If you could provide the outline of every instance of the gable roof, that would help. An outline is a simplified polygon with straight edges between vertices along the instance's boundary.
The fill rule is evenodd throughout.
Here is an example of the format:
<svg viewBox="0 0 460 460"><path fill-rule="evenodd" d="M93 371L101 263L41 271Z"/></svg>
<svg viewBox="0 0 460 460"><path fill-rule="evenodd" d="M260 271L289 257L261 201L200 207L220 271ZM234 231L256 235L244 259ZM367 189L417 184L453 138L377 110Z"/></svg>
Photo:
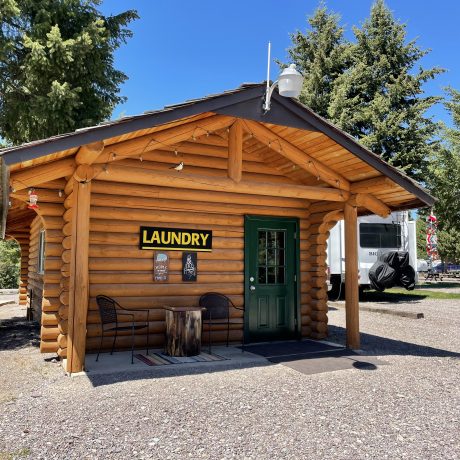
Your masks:
<svg viewBox="0 0 460 460"><path fill-rule="evenodd" d="M265 83L245 84L236 89L198 99L190 100L183 103L166 107L162 109L103 123L96 126L79 129L74 132L60 135L0 150L0 156L6 166L39 158L86 144L158 126L206 112L210 112L250 119L260 122L312 131L317 131L322 133L382 174L386 176L415 196L425 205L432 206L436 200L429 193L402 172L388 164L378 156L361 145L353 138L296 100L282 97L274 92L272 98L272 109L265 114L261 105L265 94Z"/></svg>

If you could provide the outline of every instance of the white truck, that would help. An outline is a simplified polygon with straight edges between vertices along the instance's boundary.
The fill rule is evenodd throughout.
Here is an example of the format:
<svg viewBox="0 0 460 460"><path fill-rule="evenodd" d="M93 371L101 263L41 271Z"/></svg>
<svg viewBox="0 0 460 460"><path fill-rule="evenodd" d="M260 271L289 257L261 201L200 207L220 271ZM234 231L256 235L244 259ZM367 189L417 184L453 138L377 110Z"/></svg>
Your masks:
<svg viewBox="0 0 460 460"><path fill-rule="evenodd" d="M383 218L374 215L358 217L358 242L359 284L361 289L369 288L369 270L376 261L379 253L383 251L393 250L409 252L409 264L417 271L416 226L416 222L409 220L409 211L392 212L389 217ZM338 298L342 291L345 278L345 261L344 222L340 220L330 232L327 249L327 258L329 282L331 286L329 297L333 299Z"/></svg>

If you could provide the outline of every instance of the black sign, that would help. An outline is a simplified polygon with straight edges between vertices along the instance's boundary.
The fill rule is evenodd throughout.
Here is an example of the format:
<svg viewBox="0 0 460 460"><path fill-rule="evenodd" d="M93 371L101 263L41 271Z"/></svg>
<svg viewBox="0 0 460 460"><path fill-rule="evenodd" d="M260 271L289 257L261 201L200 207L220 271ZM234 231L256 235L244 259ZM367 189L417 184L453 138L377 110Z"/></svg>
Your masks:
<svg viewBox="0 0 460 460"><path fill-rule="evenodd" d="M197 251L203 251L210 252L212 249L212 231L206 230L195 230L168 228L148 227L140 226L140 249L184 250Z"/></svg>
<svg viewBox="0 0 460 460"><path fill-rule="evenodd" d="M182 256L182 281L197 281L197 254L194 252L184 252Z"/></svg>

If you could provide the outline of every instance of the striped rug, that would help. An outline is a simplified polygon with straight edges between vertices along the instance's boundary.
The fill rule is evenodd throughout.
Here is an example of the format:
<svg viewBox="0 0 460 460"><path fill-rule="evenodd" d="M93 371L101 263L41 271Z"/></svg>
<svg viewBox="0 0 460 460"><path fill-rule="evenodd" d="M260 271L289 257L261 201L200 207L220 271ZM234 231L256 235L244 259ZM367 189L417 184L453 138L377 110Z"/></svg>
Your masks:
<svg viewBox="0 0 460 460"><path fill-rule="evenodd" d="M162 353L149 353L149 355L143 354L135 354L134 356L139 360L145 364L149 366L156 366L174 364L179 364L201 362L207 362L227 360L228 358L223 357L219 355L206 353L202 352L200 355L187 357L175 357L166 355Z"/></svg>

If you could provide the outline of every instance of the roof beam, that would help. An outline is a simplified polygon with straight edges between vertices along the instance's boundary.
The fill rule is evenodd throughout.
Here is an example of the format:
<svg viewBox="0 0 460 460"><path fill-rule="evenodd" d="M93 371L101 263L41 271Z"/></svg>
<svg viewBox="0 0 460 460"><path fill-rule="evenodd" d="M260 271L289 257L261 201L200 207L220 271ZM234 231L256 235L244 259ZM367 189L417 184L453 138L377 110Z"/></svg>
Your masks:
<svg viewBox="0 0 460 460"><path fill-rule="evenodd" d="M98 141L93 143L87 144L80 147L76 155L75 160L78 165L86 164L91 165L97 158L102 152L104 148L104 141Z"/></svg>
<svg viewBox="0 0 460 460"><path fill-rule="evenodd" d="M329 167L292 144L261 124L250 120L244 120L243 123L254 136L257 140L291 161L309 173L332 186L346 191L350 190L350 183L342 176Z"/></svg>
<svg viewBox="0 0 460 460"><path fill-rule="evenodd" d="M21 170L11 173L10 178L10 185L16 191L31 187L37 186L44 183L67 176L73 175L75 168L75 162L73 158L68 158L60 160Z"/></svg>
<svg viewBox="0 0 460 460"><path fill-rule="evenodd" d="M357 182L351 183L350 191L353 193L369 193L369 192L384 188L384 189L389 188L396 188L399 186L394 181L389 178L384 176L377 177Z"/></svg>
<svg viewBox="0 0 460 460"><path fill-rule="evenodd" d="M240 182L242 178L242 171L243 149L243 128L241 120L236 120L230 128L229 132L228 149L228 177L236 182Z"/></svg>
<svg viewBox="0 0 460 460"><path fill-rule="evenodd" d="M190 139L194 140L198 137L217 130L231 125L235 119L224 115L217 115L183 124L157 132L153 134L142 136L136 138L106 146L94 163L107 163L114 160L118 155L122 158L140 156L145 152L152 151L167 146L171 146Z"/></svg>
<svg viewBox="0 0 460 460"><path fill-rule="evenodd" d="M232 179L213 176L194 175L177 172L154 171L142 168L135 168L123 166L113 163L107 167L100 165L93 165L96 180L171 187L176 187L186 189L228 192L253 195L278 196L291 198L321 200L343 202L349 200L349 192L330 188L318 187L311 187L300 185L266 183L251 181L243 181L236 183Z"/></svg>
<svg viewBox="0 0 460 460"><path fill-rule="evenodd" d="M367 209L377 215L384 218L389 216L391 213L391 209L387 205L377 198L372 195L368 194L361 194L360 193L351 196L348 202L351 206L362 207Z"/></svg>

